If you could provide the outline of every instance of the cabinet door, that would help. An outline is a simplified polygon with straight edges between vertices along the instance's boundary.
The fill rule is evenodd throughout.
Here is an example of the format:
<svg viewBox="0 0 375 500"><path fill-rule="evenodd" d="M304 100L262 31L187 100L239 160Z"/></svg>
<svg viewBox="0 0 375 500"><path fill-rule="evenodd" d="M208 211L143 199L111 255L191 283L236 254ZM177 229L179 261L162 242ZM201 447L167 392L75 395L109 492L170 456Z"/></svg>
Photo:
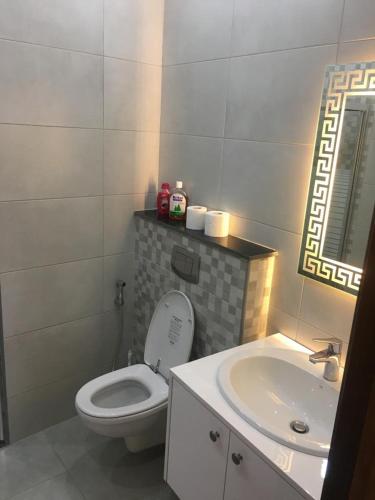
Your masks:
<svg viewBox="0 0 375 500"><path fill-rule="evenodd" d="M303 500L303 497L288 483L265 462L251 449L235 435L231 432L228 459L228 463L226 479L224 500Z"/></svg>
<svg viewBox="0 0 375 500"><path fill-rule="evenodd" d="M171 410L169 428L169 443L167 473L167 481L181 500L222 500L224 493L225 474L229 441L229 430L198 400L175 380L173 380Z"/></svg>

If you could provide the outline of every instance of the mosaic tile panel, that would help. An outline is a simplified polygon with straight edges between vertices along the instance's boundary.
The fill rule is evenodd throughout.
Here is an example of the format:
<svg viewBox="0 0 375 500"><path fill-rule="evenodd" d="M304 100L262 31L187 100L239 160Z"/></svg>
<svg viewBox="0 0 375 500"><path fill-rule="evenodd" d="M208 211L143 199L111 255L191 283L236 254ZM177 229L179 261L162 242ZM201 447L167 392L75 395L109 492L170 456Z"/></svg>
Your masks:
<svg viewBox="0 0 375 500"><path fill-rule="evenodd" d="M142 360L147 332L156 304L167 291L174 289L184 292L191 300L195 314L195 330L192 358L200 358L240 344L245 338L244 334L246 330L246 338L254 338L257 334L264 335L269 303L262 305L261 300L269 295L270 279L269 267L265 264L271 258L262 258L249 261L204 244L154 223L136 218L136 234L135 305L136 335L133 342L138 361ZM182 279L173 272L170 262L173 245L181 246L190 251L198 253L201 257L200 278L198 284L190 283Z"/></svg>

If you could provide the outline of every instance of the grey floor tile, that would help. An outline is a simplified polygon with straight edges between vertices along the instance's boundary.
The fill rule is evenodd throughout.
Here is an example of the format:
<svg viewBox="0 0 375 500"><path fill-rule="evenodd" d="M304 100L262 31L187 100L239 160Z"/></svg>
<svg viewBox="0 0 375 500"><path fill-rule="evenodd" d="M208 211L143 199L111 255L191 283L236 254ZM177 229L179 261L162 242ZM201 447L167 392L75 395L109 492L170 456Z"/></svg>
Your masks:
<svg viewBox="0 0 375 500"><path fill-rule="evenodd" d="M44 431L48 441L67 469L71 467L84 456L93 448L101 444L109 441L109 438L96 434L84 426L78 416L70 419L49 428Z"/></svg>
<svg viewBox="0 0 375 500"><path fill-rule="evenodd" d="M69 471L77 486L87 500L101 500L105 499L116 500L173 500L177 498L163 480L163 464L164 448L160 447L136 454L132 454L127 451L123 440L117 439L103 443L92 449L88 453L75 463Z"/></svg>
<svg viewBox="0 0 375 500"><path fill-rule="evenodd" d="M70 477L66 473L41 483L26 491L11 498L11 500L84 500L82 495L73 483Z"/></svg>
<svg viewBox="0 0 375 500"><path fill-rule="evenodd" d="M65 472L63 465L54 452L43 433L38 433L0 450L0 500L6 500L46 480Z"/></svg>

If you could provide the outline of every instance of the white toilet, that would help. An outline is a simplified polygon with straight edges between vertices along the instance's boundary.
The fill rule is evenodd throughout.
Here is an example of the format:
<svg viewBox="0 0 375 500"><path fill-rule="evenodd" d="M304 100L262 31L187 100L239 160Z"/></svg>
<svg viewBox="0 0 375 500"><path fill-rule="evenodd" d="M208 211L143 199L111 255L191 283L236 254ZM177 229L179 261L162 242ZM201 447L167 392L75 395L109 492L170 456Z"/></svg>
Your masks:
<svg viewBox="0 0 375 500"><path fill-rule="evenodd" d="M76 409L86 426L99 434L114 437L123 437L129 450L136 452L164 442L168 400L168 381L170 368L188 362L190 355L194 331L194 312L189 298L180 291L172 290L165 294L156 306L148 331L145 347L144 358L145 364L136 364L101 376L85 384L77 393L75 403Z"/></svg>

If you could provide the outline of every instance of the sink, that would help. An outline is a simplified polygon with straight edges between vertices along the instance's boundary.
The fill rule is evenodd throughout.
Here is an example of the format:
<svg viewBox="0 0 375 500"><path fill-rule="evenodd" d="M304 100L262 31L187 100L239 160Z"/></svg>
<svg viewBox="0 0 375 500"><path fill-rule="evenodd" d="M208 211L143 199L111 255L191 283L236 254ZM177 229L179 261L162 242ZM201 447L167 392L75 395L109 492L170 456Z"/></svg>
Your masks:
<svg viewBox="0 0 375 500"><path fill-rule="evenodd" d="M268 348L243 351L224 360L219 367L217 375L217 382L223 396L232 408L244 419L259 431L276 441L298 451L322 457L328 456L340 388L340 382L331 383L322 379L323 367L314 366L308 362L308 356L304 353L287 349Z"/></svg>

